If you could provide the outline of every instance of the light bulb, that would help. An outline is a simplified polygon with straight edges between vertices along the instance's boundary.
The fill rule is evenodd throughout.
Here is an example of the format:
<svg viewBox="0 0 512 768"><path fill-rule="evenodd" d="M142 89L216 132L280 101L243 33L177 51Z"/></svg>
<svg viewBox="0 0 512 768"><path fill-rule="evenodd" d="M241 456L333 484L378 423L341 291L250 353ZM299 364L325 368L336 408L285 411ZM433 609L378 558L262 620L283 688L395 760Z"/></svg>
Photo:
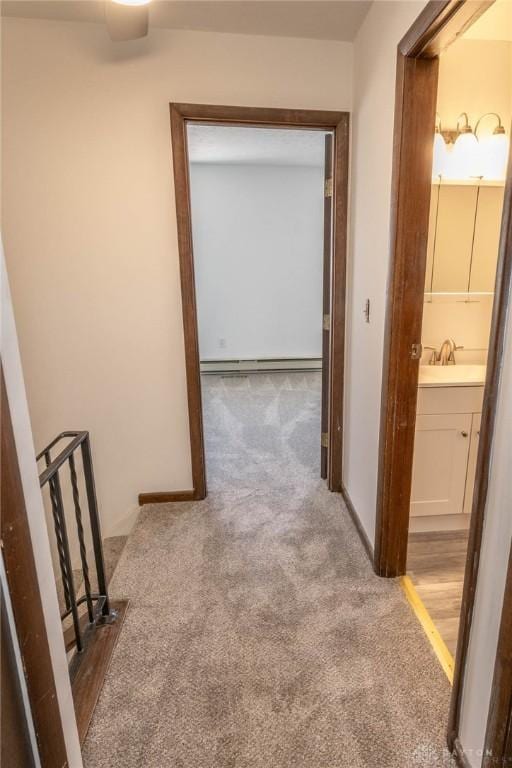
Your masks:
<svg viewBox="0 0 512 768"><path fill-rule="evenodd" d="M150 0L111 0L118 5L137 6L149 5Z"/></svg>
<svg viewBox="0 0 512 768"><path fill-rule="evenodd" d="M472 131L463 131L457 138L451 155L450 170L450 174L451 178L464 179L482 176L481 160L479 143Z"/></svg>
<svg viewBox="0 0 512 768"><path fill-rule="evenodd" d="M509 150L509 140L503 130L481 139L482 170L484 178L494 180L504 180L506 176L507 163Z"/></svg>
<svg viewBox="0 0 512 768"><path fill-rule="evenodd" d="M445 175L447 162L447 148L446 143L442 135L439 131L436 131L434 139L432 172L432 177L435 178Z"/></svg>

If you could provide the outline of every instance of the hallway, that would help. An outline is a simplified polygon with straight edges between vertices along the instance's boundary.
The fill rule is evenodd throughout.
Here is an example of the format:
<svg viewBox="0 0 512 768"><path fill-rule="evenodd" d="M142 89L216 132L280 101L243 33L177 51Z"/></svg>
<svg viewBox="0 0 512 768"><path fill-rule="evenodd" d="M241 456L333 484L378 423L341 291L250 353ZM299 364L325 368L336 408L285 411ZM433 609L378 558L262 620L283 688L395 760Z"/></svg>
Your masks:
<svg viewBox="0 0 512 768"><path fill-rule="evenodd" d="M209 495L206 501L144 507L129 538L111 584L112 598L130 598L130 608L85 745L84 758L88 768L338 768L409 768L453 765L444 748L449 692L448 683L396 581L377 579L339 495L328 492L318 476L319 450L320 374L314 373L203 376L203 391Z"/></svg>

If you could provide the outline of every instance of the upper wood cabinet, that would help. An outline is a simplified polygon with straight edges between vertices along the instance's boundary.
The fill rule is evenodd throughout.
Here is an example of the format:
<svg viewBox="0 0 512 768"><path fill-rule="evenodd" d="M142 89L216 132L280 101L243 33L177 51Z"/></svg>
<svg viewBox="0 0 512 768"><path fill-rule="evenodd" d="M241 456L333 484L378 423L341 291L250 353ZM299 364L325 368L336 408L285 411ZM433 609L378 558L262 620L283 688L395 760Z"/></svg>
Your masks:
<svg viewBox="0 0 512 768"><path fill-rule="evenodd" d="M504 192L503 186L435 184L432 188L427 253L427 263L425 291L434 293L451 292L492 292L494 287Z"/></svg>

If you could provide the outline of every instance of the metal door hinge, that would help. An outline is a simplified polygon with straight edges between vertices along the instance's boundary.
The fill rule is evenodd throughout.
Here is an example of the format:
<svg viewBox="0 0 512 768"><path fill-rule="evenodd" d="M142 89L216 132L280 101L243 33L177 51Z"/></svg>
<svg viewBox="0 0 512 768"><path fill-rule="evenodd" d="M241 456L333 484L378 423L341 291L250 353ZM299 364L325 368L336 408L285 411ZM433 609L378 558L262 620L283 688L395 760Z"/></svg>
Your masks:
<svg viewBox="0 0 512 768"><path fill-rule="evenodd" d="M330 314L324 314L323 317L323 330L330 331L330 329L331 319Z"/></svg>
<svg viewBox="0 0 512 768"><path fill-rule="evenodd" d="M331 198L333 195L333 178L329 178L325 180L324 189L324 196L327 198Z"/></svg>
<svg viewBox="0 0 512 768"><path fill-rule="evenodd" d="M328 448L328 433L326 432L322 432L321 435L321 447L324 448Z"/></svg>
<svg viewBox="0 0 512 768"><path fill-rule="evenodd" d="M413 343L411 346L411 359L416 360L417 360L421 359L423 348L421 343Z"/></svg>

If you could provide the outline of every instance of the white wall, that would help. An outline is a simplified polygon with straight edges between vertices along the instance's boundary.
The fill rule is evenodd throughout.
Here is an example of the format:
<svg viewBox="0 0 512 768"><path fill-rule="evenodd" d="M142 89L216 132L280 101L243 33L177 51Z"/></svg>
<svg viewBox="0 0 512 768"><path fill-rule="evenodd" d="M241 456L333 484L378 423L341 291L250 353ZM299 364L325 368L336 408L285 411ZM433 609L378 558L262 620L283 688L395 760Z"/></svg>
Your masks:
<svg viewBox="0 0 512 768"><path fill-rule="evenodd" d="M323 208L323 168L315 167L206 163L193 164L191 168L192 219L199 327L200 359L248 359L291 357L321 357L322 330Z"/></svg>
<svg viewBox="0 0 512 768"><path fill-rule="evenodd" d="M424 6L424 2L382 2L373 3L356 39L354 49L354 100L351 185L351 239L348 281L349 298L347 339L344 459L343 480L370 540L374 541L383 345L386 290L389 261L389 237L392 148L397 44ZM363 309L367 297L371 303L371 323L365 323Z"/></svg>
<svg viewBox="0 0 512 768"><path fill-rule="evenodd" d="M512 461L512 314L509 306L498 403L496 408L495 427L480 564L461 709L461 740L473 768L481 766L481 754L483 750L503 600L504 589L512 537L512 487L510 481L510 469ZM509 44L509 121L505 128L512 128L512 45ZM509 156L509 175L512 162ZM506 82L506 74L501 76Z"/></svg>
<svg viewBox="0 0 512 768"><path fill-rule="evenodd" d="M459 364L470 363L486 364L493 302L493 295L473 295L469 301L467 294L458 294L456 298L443 295L439 296L433 295L431 300L425 300L423 311L422 340L424 347L422 363L428 363L431 351L425 347L432 346L439 348L445 338L453 338L458 346L464 347L456 353L456 359Z"/></svg>
<svg viewBox="0 0 512 768"><path fill-rule="evenodd" d="M512 486L510 482L510 471L512 461L512 314L508 312L506 345L496 417L496 426L492 454L491 470L476 597L463 695L461 715L461 740L473 768L480 766L485 734L506 575L512 535Z"/></svg>
<svg viewBox="0 0 512 768"><path fill-rule="evenodd" d="M138 492L191 488L191 475L176 227L170 153L169 101L322 109L350 109L352 81L351 44L343 43L153 29L147 40L112 45L102 25L5 19L3 23L3 222L6 252L36 447L40 448L55 434L66 428L90 429L104 533L127 531L136 512Z"/></svg>
<svg viewBox="0 0 512 768"><path fill-rule="evenodd" d="M440 57L437 109L444 129L455 129L458 115L464 111L468 113L470 123L474 129L478 118L488 112L498 112L507 131L510 126L512 114L512 78L511 57L512 43L503 41L459 39ZM492 133L497 121L492 118L486 118L481 124L478 133L480 137Z"/></svg>
<svg viewBox="0 0 512 768"><path fill-rule="evenodd" d="M0 303L1 311L0 324L1 358L14 435L38 582L41 598L51 660L55 681L57 698L63 726L65 743L70 768L82 768L82 762L68 669L52 565L49 541L37 472L32 434L13 312L2 247L0 242Z"/></svg>

